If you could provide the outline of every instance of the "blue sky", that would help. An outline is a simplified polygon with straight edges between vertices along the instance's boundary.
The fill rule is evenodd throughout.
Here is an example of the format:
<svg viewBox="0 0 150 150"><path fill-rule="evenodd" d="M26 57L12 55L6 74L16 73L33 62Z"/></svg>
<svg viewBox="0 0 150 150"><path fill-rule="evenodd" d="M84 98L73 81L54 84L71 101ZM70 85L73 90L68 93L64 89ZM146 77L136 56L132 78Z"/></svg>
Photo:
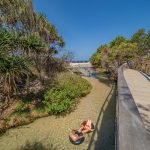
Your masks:
<svg viewBox="0 0 150 150"><path fill-rule="evenodd" d="M150 27L150 0L34 0L34 7L37 12L43 12L47 17L50 22L55 25L58 30L58 33L63 36L64 40L66 44L64 49L74 52L75 60L86 60L90 58L90 57L96 50L101 44L105 44L109 42L119 35L122 35L128 38L135 32L140 28L144 28L149 31Z"/></svg>

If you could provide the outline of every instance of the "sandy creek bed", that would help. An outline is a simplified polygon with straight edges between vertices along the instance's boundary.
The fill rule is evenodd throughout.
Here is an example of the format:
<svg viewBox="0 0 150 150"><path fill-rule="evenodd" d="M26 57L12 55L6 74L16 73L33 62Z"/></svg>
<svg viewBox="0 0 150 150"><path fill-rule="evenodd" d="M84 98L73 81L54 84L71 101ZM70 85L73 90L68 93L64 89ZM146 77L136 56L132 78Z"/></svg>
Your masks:
<svg viewBox="0 0 150 150"><path fill-rule="evenodd" d="M77 146L70 143L68 139L68 134L71 128L78 129L80 122L89 118L92 120L95 125L98 119L99 121L93 141L90 146L90 149L94 149L96 150L100 148L103 150L108 149L113 150L114 146L114 124L115 104L115 100L111 99L110 103L107 102L108 107L104 108L103 112L100 118L98 118L100 112L105 100L111 89L111 87L93 78L85 78L90 81L93 87L90 94L83 98L82 98L75 111L63 117L59 117L51 116L38 119L31 124L8 130L0 139L0 150L39 150L54 150L52 149L61 150L84 150L88 149L91 137L92 137L92 133L90 133L85 136L85 140L82 144ZM52 147L53 144L53 149ZM107 144L107 148L106 147Z"/></svg>

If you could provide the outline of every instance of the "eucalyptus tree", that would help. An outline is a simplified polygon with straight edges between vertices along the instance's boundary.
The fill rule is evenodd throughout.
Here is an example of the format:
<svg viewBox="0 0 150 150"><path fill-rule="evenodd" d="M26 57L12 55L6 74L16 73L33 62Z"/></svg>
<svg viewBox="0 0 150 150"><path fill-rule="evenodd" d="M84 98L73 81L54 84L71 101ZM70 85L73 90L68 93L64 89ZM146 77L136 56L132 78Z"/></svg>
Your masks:
<svg viewBox="0 0 150 150"><path fill-rule="evenodd" d="M126 42L127 40L122 36L117 36L116 38L109 43L110 48L111 48L115 46L119 46L122 42Z"/></svg>
<svg viewBox="0 0 150 150"><path fill-rule="evenodd" d="M138 48L137 43L131 43L123 38L121 37L120 37L115 38L111 43L107 45L103 45L98 48L96 52L96 53L93 54L91 58L91 62L92 64L97 66L97 65L101 66L107 70L116 71L116 70L120 65L128 60L135 60L138 54Z"/></svg>
<svg viewBox="0 0 150 150"><path fill-rule="evenodd" d="M131 43L137 43L138 48L139 52L139 56L140 54L142 58L143 55L145 55L146 47L146 42L145 44L146 40L145 42L147 34L145 30L146 29L141 28L143 29L140 29L132 35L131 39L130 40Z"/></svg>
<svg viewBox="0 0 150 150"><path fill-rule="evenodd" d="M137 43L123 42L118 46L113 46L115 47L111 48L109 52L110 56L109 56L111 64L113 62L114 62L118 63L118 67L119 66L125 62L129 60L135 60L137 55L138 55L138 48Z"/></svg>
<svg viewBox="0 0 150 150"><path fill-rule="evenodd" d="M103 63L104 65L107 57L108 47L108 45L101 45L92 56L91 55L90 61L92 64L93 65L97 67L99 66L103 66ZM103 59L105 56L105 60Z"/></svg>
<svg viewBox="0 0 150 150"><path fill-rule="evenodd" d="M150 61L150 31L148 31L145 38L144 45L145 50L145 54Z"/></svg>
<svg viewBox="0 0 150 150"><path fill-rule="evenodd" d="M145 37L146 32L145 34L145 29L141 28L143 29L140 29L132 35L131 39L129 40L133 43L137 43L138 45L142 44L140 43L143 42Z"/></svg>

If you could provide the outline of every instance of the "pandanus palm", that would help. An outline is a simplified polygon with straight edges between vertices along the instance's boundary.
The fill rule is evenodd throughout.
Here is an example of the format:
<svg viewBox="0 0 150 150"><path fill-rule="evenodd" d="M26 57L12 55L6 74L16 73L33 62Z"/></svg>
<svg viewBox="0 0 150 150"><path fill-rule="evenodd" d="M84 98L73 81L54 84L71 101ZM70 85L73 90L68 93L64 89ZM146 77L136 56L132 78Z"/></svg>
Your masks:
<svg viewBox="0 0 150 150"><path fill-rule="evenodd" d="M8 55L12 54L13 51L17 49L18 46L17 35L15 32L10 31L8 32L7 30L0 28L0 38L1 36L0 41L0 56L4 55Z"/></svg>
<svg viewBox="0 0 150 150"><path fill-rule="evenodd" d="M20 54L24 57L28 57L31 61L31 58L34 63L36 67L39 72L40 74L42 69L44 70L43 61L45 59L49 60L47 64L48 66L51 62L50 56L52 59L53 55L53 51L57 52L59 48L64 46L63 38L59 36L56 29L52 24L48 22L47 18L42 14L36 14L33 9L32 0L1 0L0 3L0 20L2 27L8 31L13 30L15 34L12 37L11 35L12 39L7 43L11 43L13 42L15 44L7 44L11 47L10 48L9 50L14 54L17 50L17 55Z"/></svg>
<svg viewBox="0 0 150 150"><path fill-rule="evenodd" d="M18 41L19 46L25 55L26 56L30 57L32 54L36 54L36 53L38 54L46 51L46 45L42 39L40 37L33 34L28 35L20 36L18 40L19 42Z"/></svg>
<svg viewBox="0 0 150 150"><path fill-rule="evenodd" d="M27 77L28 76L30 71L29 72L28 66L26 62L23 58L17 56L13 56L13 57L0 58L0 72L1 80L3 81L1 86L1 90L3 90L3 92L8 100L9 100L11 95L18 93L20 88L19 88L18 84L23 84L23 82Z"/></svg>
<svg viewBox="0 0 150 150"><path fill-rule="evenodd" d="M19 35L15 32L5 30L1 28L0 31L0 70L0 82L1 84L0 91L5 94L8 99L10 98L10 97L13 93L17 93L19 89L17 85L17 82L21 82L20 83L26 78L30 71L29 72L28 66L25 60L26 59L24 59L18 55L19 56L16 56L13 54L14 50L20 49L18 48L21 47L21 43L19 41Z"/></svg>

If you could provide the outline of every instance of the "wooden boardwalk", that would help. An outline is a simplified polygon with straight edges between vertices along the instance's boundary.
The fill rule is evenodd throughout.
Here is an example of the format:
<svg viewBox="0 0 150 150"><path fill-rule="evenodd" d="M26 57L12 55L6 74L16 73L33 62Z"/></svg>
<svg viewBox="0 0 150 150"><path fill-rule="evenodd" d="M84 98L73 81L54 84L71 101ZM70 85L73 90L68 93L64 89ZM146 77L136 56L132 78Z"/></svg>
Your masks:
<svg viewBox="0 0 150 150"><path fill-rule="evenodd" d="M124 76L125 78L131 93L135 102L137 106L143 121L146 129L150 135L150 80L147 78L141 73L135 70L130 69L126 69L124 72Z"/></svg>

